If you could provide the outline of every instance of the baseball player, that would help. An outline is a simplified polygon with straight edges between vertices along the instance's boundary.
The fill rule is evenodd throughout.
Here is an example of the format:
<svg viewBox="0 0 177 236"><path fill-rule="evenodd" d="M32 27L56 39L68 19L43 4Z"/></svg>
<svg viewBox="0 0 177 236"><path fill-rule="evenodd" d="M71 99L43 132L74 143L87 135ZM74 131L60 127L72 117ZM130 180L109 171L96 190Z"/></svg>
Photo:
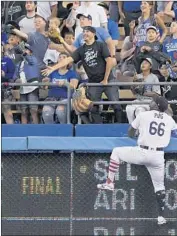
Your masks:
<svg viewBox="0 0 177 236"><path fill-rule="evenodd" d="M103 189L114 190L114 178L121 161L124 161L128 163L141 165L145 165L149 172L152 180L156 196L157 203L158 209L158 224L165 224L166 222L164 215L165 196L164 175L164 148L169 144L171 136L171 131L177 129L177 125L171 116L167 115L165 112L168 107L168 101L163 97L155 96L150 104L150 111L140 113L132 123L128 131L129 137L133 138L137 129L139 129L138 146L134 147L118 147L113 149L110 159L108 178L107 177L106 183L96 185L98 189Z"/></svg>

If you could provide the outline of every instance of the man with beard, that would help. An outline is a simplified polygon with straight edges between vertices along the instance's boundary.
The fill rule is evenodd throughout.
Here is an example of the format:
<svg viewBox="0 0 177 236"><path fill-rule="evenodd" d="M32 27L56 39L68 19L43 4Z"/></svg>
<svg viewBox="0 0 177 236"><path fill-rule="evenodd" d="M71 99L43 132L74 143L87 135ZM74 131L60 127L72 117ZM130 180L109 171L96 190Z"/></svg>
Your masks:
<svg viewBox="0 0 177 236"><path fill-rule="evenodd" d="M20 27L20 30L25 33L35 32L36 29L35 28L34 19L35 21L35 13L36 7L37 2L35 1L26 1L25 6L26 11L26 15L24 15L17 19L17 21Z"/></svg>

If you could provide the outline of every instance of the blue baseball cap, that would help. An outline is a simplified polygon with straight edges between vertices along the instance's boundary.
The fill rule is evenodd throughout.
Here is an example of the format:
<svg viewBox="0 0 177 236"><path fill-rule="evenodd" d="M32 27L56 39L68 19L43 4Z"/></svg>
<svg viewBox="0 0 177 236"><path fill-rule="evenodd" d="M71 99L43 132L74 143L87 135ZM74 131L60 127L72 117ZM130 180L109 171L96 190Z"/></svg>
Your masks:
<svg viewBox="0 0 177 236"><path fill-rule="evenodd" d="M163 112L167 110L168 108L168 101L165 97L159 96L157 96L153 98L158 107L161 112Z"/></svg>
<svg viewBox="0 0 177 236"><path fill-rule="evenodd" d="M94 35L95 33L95 40L99 39L98 38L96 35L96 29L92 26L86 26L83 28L83 32L85 30L92 32Z"/></svg>

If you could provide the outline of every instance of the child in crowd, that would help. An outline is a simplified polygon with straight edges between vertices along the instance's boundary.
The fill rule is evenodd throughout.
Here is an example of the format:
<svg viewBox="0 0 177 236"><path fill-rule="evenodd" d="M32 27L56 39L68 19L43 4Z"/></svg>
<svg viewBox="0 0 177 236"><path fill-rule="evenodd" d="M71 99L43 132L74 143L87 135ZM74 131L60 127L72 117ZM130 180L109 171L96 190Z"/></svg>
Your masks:
<svg viewBox="0 0 177 236"><path fill-rule="evenodd" d="M163 53L162 52L162 41L161 43L158 39L158 29L154 26L149 26L146 31L146 34L147 38L145 42L143 42L141 47L136 50L134 58L135 67L137 72L139 73L140 71L140 65L142 61L145 57L150 57L153 63L152 70L153 72L158 71L159 65L163 62L160 60L168 60L168 56Z"/></svg>
<svg viewBox="0 0 177 236"><path fill-rule="evenodd" d="M65 32L64 37L64 41L69 45L73 45L75 37L74 39L74 33L70 31L69 32Z"/></svg>
<svg viewBox="0 0 177 236"><path fill-rule="evenodd" d="M142 14L140 18L138 20L138 25L136 33L134 40L134 44L135 43L137 47L141 47L142 45L146 40L147 32L147 28L149 28L149 26L156 26L158 29L158 39L162 44L167 34L167 29L164 22L163 21L157 14L154 14L154 9L153 11L154 6L154 2L152 1L142 1L141 4L141 10ZM162 30L162 34L160 38L159 29L159 28L163 29Z"/></svg>
<svg viewBox="0 0 177 236"><path fill-rule="evenodd" d="M1 76L2 82L11 82L9 81L13 80L13 76L15 71L15 66L12 60L4 54L4 47L5 46L1 45Z"/></svg>
<svg viewBox="0 0 177 236"><path fill-rule="evenodd" d="M148 52L152 51L156 52L158 51L162 51L162 44L159 42L158 37L158 29L154 26L149 26L147 29L147 41L145 41L140 49L141 52L149 51Z"/></svg>
<svg viewBox="0 0 177 236"><path fill-rule="evenodd" d="M14 77L15 80L20 79L21 84L26 83L38 83L39 81L40 73L37 61L37 58L33 55L33 51L31 46L28 44L24 44L25 49L21 48L18 49L19 53L22 55L22 59L16 66ZM21 86L20 89L20 101L28 101L35 102L39 100L39 91L38 86ZM39 121L38 118L38 105L29 105L29 107L33 123L37 125ZM28 123L28 119L27 112L28 105L21 105L21 111L22 109L21 118L21 122L22 124L26 124Z"/></svg>
<svg viewBox="0 0 177 236"><path fill-rule="evenodd" d="M46 52L44 58L44 60L43 60L46 65L52 64L50 63L57 63L59 54L61 54L57 51L59 50L56 50L54 46L52 42L49 46L49 47ZM60 22L59 18L55 17L54 17L49 20L49 27L48 32L53 31L51 30L56 30L60 36L60 32L59 25L60 27Z"/></svg>
<svg viewBox="0 0 177 236"><path fill-rule="evenodd" d="M18 44L22 41L21 40L19 36L12 33L11 32L8 36L8 44L5 45L5 55L12 59L12 60L14 63L14 64L18 63L21 59L21 55L15 52L15 47L19 45Z"/></svg>
<svg viewBox="0 0 177 236"><path fill-rule="evenodd" d="M53 30L57 30L59 34L60 32L60 28L59 30L60 23L60 19L56 17L54 17L50 19L49 22L49 27L48 31Z"/></svg>

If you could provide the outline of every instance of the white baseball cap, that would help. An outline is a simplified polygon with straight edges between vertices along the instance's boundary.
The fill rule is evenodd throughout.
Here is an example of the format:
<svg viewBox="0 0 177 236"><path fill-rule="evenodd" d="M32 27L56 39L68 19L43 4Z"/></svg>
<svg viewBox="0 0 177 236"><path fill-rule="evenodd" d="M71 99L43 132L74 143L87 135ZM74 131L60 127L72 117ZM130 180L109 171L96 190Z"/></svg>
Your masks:
<svg viewBox="0 0 177 236"><path fill-rule="evenodd" d="M148 30L152 29L157 32L158 32L158 29L154 26L150 25L152 26L149 26L146 30L147 33L148 31Z"/></svg>
<svg viewBox="0 0 177 236"><path fill-rule="evenodd" d="M144 60L143 58L143 62L145 60L149 62L151 65L152 67L153 63L151 58L145 58Z"/></svg>

